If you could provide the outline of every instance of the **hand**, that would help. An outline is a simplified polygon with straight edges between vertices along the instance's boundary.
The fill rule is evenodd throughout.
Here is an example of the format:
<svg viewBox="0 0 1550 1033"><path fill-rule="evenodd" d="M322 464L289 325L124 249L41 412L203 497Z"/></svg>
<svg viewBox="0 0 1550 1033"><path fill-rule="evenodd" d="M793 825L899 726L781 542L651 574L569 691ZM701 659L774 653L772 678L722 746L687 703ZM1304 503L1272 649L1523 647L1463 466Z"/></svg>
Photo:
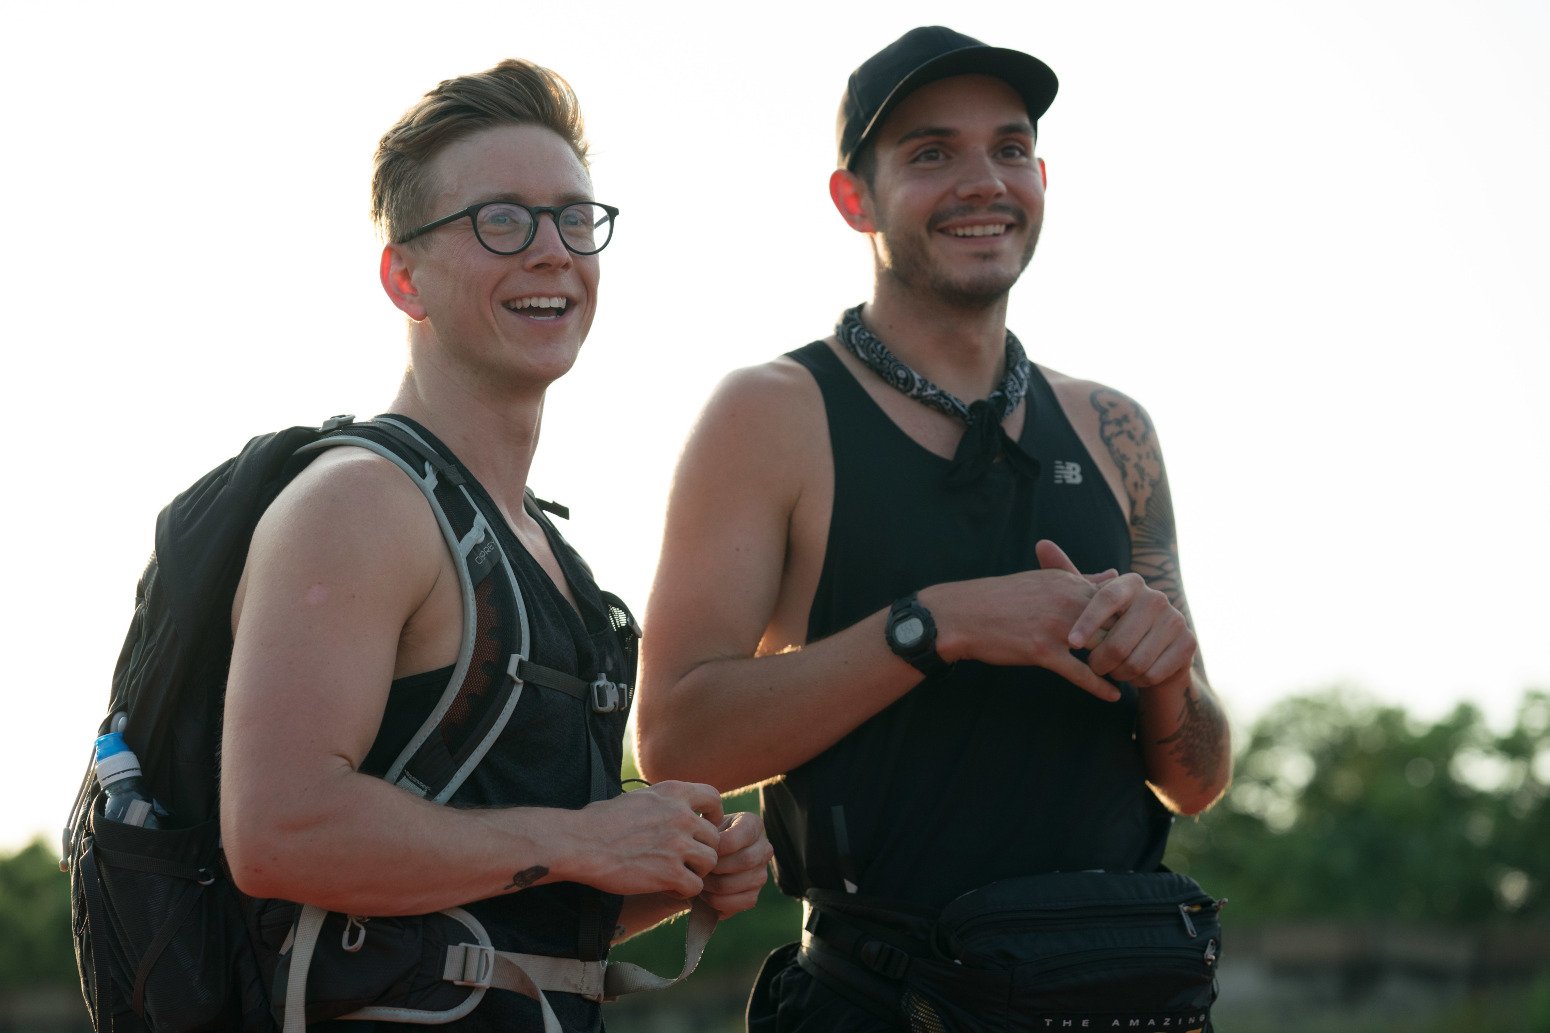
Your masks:
<svg viewBox="0 0 1550 1033"><path fill-rule="evenodd" d="M705 877L718 867L723 813L720 795L713 787L698 783L666 781L607 800L590 804L579 813L592 820L583 850L590 855L588 876L581 881L607 892L628 895L662 892L681 899L691 899L705 889Z"/></svg>
<svg viewBox="0 0 1550 1033"><path fill-rule="evenodd" d="M1188 678L1198 644L1186 618L1162 592L1152 588L1135 572L1104 580L1097 587L1085 610L1073 623L1067 640L1071 649L1089 649L1088 666L1096 674L1131 683L1140 688L1157 687ZM1050 547L1047 564L1077 574L1074 564L1052 543L1039 542Z"/></svg>
<svg viewBox="0 0 1550 1033"><path fill-rule="evenodd" d="M1068 639L1074 623L1087 609L1100 587L1116 578L1113 570L1089 576L1079 573L1053 542L1041 541L1035 545L1041 569L986 579L933 586L921 592L921 599L937 618L940 650L946 660L969 658L1000 666L1037 666L1051 671L1098 698L1110 702L1120 699L1120 691L1072 654Z"/></svg>
<svg viewBox="0 0 1550 1033"><path fill-rule="evenodd" d="M754 907L761 889L768 879L767 864L773 855L773 849L766 837L760 815L754 812L735 812L726 816L720 827L721 836L717 849L719 858L713 870L704 880L704 890L698 896L725 918Z"/></svg>

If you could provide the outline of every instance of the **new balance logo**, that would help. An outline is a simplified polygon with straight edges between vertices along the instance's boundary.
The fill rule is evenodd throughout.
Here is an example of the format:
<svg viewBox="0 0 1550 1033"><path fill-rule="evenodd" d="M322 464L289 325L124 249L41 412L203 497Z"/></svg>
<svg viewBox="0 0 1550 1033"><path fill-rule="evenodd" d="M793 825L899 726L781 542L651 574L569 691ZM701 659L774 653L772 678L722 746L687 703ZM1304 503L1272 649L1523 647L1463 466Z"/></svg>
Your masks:
<svg viewBox="0 0 1550 1033"><path fill-rule="evenodd" d="M1082 483L1083 479L1081 467L1079 463L1072 461L1064 461L1056 460L1054 464L1054 483L1059 484L1077 485Z"/></svg>

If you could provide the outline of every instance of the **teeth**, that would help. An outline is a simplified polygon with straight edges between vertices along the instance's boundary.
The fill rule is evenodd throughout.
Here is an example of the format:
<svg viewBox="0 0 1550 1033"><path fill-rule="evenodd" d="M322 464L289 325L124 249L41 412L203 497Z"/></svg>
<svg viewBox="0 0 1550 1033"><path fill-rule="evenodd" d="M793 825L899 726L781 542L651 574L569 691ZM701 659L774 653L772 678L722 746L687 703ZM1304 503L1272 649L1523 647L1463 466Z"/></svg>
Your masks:
<svg viewBox="0 0 1550 1033"><path fill-rule="evenodd" d="M960 237L979 237L1003 235L1007 229L1007 225L1001 224L983 225L953 228L948 231L952 235Z"/></svg>
<svg viewBox="0 0 1550 1033"><path fill-rule="evenodd" d="M508 308L515 311L531 308L552 309L566 307L566 301L563 297L552 296L550 297L530 297L518 299L507 304Z"/></svg>

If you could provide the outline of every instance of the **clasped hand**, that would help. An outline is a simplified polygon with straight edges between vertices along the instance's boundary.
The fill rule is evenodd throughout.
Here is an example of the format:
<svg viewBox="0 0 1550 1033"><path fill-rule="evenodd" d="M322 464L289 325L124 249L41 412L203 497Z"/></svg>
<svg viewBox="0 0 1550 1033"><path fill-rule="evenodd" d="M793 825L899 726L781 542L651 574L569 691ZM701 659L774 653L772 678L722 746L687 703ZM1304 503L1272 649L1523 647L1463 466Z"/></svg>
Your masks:
<svg viewBox="0 0 1550 1033"><path fill-rule="evenodd" d="M618 894L664 893L685 900L699 896L725 917L751 908L767 877L765 865L773 854L758 815L747 811L724 815L720 795L713 787L698 783L666 781L592 805L603 819L598 831L605 844L596 860L604 867L593 885Z"/></svg>
<svg viewBox="0 0 1550 1033"><path fill-rule="evenodd" d="M1101 700L1116 701L1121 693L1106 677L1144 688L1167 685L1188 677L1197 644L1188 623L1163 593L1150 587L1138 574L1112 571L1084 575L1055 543L1042 539L1035 547L1040 569L976 581L933 586L931 606L946 640L954 643L949 659L970 658L1001 666L1033 665L1052 671ZM1073 650L1090 650L1084 663ZM948 603L937 611L936 600Z"/></svg>

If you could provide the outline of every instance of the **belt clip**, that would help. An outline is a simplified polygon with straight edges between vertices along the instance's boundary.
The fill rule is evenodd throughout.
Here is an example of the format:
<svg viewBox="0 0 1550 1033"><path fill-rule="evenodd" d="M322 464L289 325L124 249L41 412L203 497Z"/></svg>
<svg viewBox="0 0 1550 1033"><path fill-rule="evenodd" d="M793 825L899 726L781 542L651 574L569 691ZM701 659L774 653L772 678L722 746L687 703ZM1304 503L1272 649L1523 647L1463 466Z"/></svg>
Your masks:
<svg viewBox="0 0 1550 1033"><path fill-rule="evenodd" d="M903 978L910 959L906 952L890 944L873 940L864 944L860 951L860 960L874 971L887 978L897 980Z"/></svg>

